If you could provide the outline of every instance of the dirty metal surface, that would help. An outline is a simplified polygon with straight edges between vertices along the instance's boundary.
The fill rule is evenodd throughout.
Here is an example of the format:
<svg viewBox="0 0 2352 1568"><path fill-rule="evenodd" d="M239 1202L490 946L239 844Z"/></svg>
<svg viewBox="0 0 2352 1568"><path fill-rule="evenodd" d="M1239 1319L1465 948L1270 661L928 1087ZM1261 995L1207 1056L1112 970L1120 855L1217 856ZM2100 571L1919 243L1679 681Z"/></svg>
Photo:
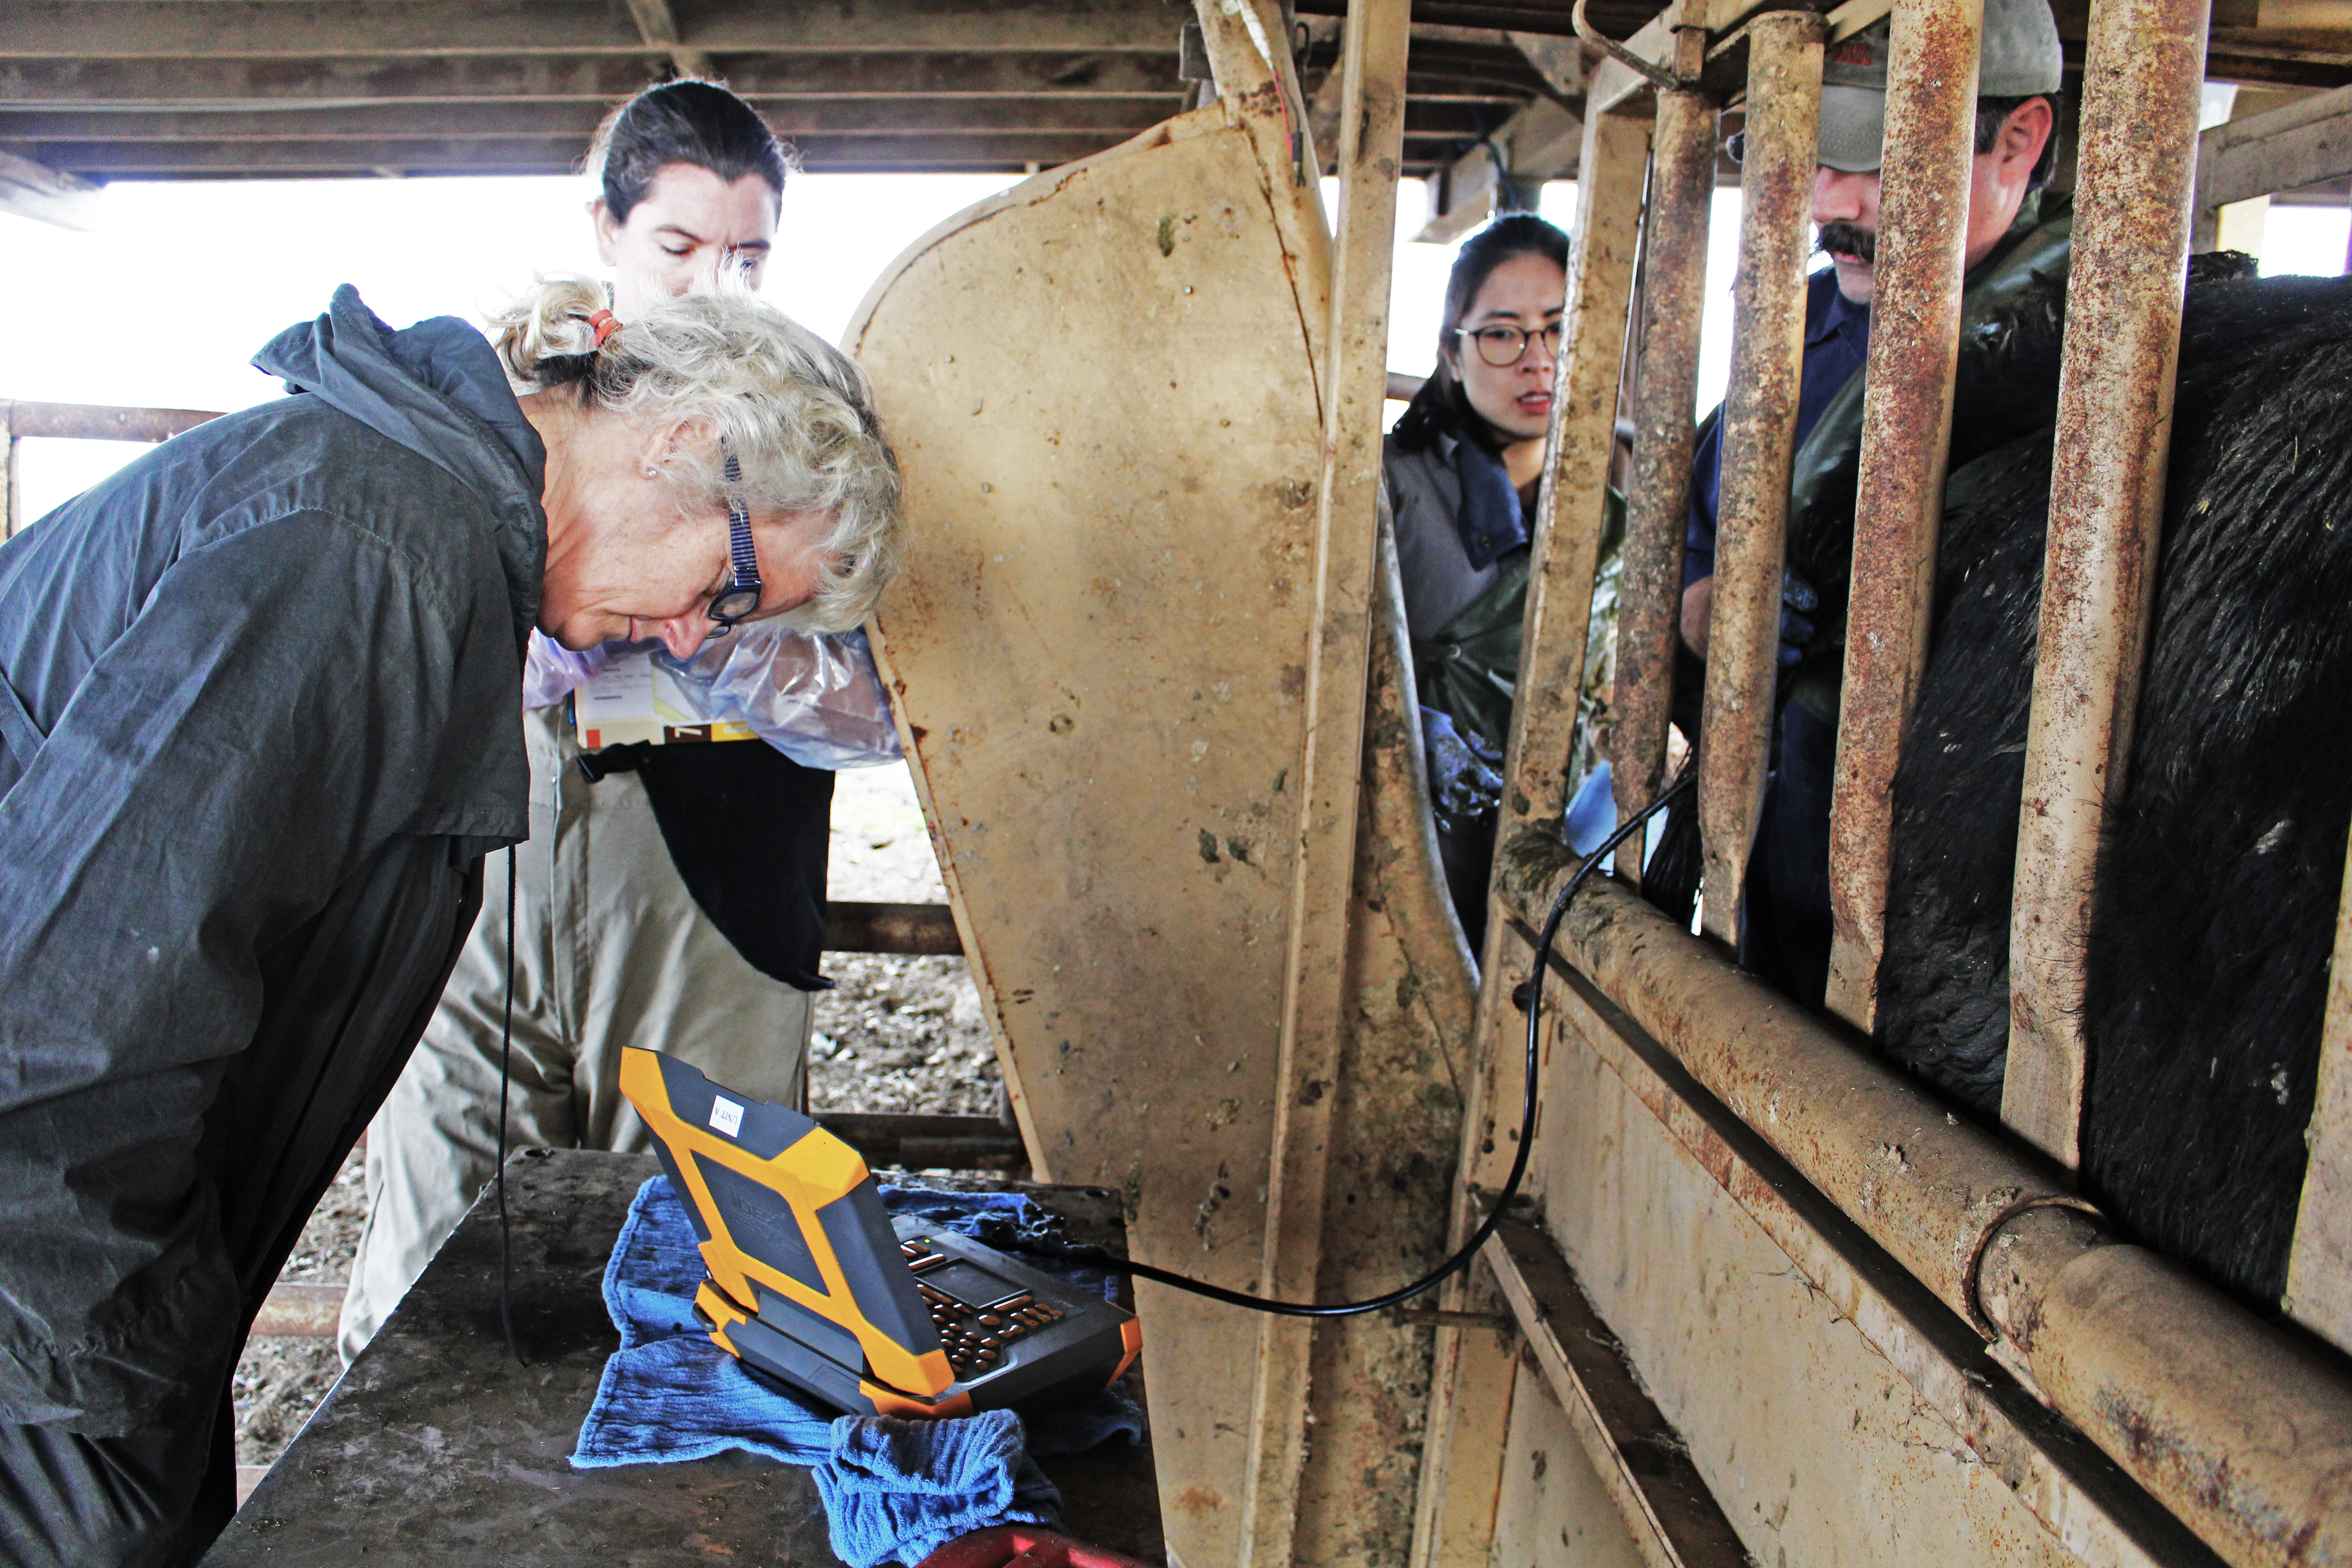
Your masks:
<svg viewBox="0 0 2352 1568"><path fill-rule="evenodd" d="M2052 1402L2199 1532L2232 1568L2352 1563L2352 1502L2345 1496L2345 1477L2352 1472L2352 1383L2334 1352L2288 1339L2151 1251L2100 1235L2077 1215L2043 1210L2020 1216L1998 1239L1987 1270L2003 1273L2007 1329Z"/></svg>
<svg viewBox="0 0 2352 1568"><path fill-rule="evenodd" d="M205 1568L373 1563L441 1568L453 1562L495 1561L506 1568L573 1568L582 1563L837 1564L810 1472L739 1452L681 1464L574 1471L566 1461L617 1338L601 1296L603 1272L633 1195L659 1165L652 1155L530 1150L509 1165L516 1328L532 1364L520 1368L509 1358L499 1323L497 1216L489 1200L476 1206L205 1558ZM1071 1532L1159 1563L1158 1516L1149 1448L1115 1445L1088 1455L1041 1462L1064 1491ZM1072 1238L1120 1246L1116 1194L1046 1190L1015 1186L1066 1215ZM1007 1184L926 1178L926 1184L1003 1191Z"/></svg>
<svg viewBox="0 0 2352 1568"><path fill-rule="evenodd" d="M2102 1226L2078 1246L2044 1247L2021 1285L2001 1285L1992 1271L2014 1265L2001 1240L2077 1205L2052 1168L1942 1111L1931 1098L1729 964L1624 889L1604 882L1590 889L1563 927L1563 961L1591 983L1586 1012L1655 1041L1663 1059L1684 1073L1948 1312L2011 1340L2053 1408L2193 1535L2231 1562L2296 1563L2294 1542L2330 1543L2352 1518L2340 1500L2340 1477L2352 1469L2352 1376L2151 1254L2106 1241ZM1676 1125L1694 1095L1658 1095L1657 1114L1855 1325L1908 1377L2063 1540L2106 1542L2094 1561L2194 1561L2202 1550L2163 1546L2164 1520L2142 1523L2063 1447L1988 1399L1988 1374L1931 1342L1934 1313L1909 1312L1913 1329L1827 1280L1809 1258L1837 1227L1827 1215L1793 1228L1772 1220L1773 1201L1742 1189L1741 1163L1708 1154ZM1508 888L1518 921L1545 907L1566 870L1544 877L1523 854ZM1580 1175L1565 1182L1549 1155L1557 1121L1539 1139L1547 1203L1587 1203L1607 1189ZM1608 1296L1609 1267L1586 1259L1554 1212L1554 1231L1621 1332L1634 1331ZM1620 1211L1601 1208L1591 1223L1631 1236L1645 1234ZM1551 1088L1546 1105L1582 1107L1590 1095ZM1876 1293L1899 1306L1901 1274ZM1663 1367L1636 1352L1654 1385ZM1792 1187L1777 1200L1795 1207L1805 1194Z"/></svg>
<svg viewBox="0 0 2352 1568"><path fill-rule="evenodd" d="M1410 24L1410 0L1351 0L1342 43L1338 206L1321 374L1324 427L1311 572L1315 624L1307 645L1305 728L1293 821L1296 837L1261 1293L1285 1300L1315 1300L1324 1261L1325 1208L1342 1057L1353 1016L1348 962L1358 870L1356 836L1365 762L1367 679L1380 517L1389 312ZM1291 1562L1307 1445L1314 1321L1268 1314L1260 1319L1247 1479L1243 1498L1245 1563L1266 1566Z"/></svg>
<svg viewBox="0 0 2352 1568"><path fill-rule="evenodd" d="M2074 243L2053 448L2050 521L2024 772L2011 936L2011 1028L2001 1117L2012 1131L2069 1168L2077 1165L2086 1055L2083 1034L2084 958L2098 844L2107 803L2122 787L2145 651L2169 439L2210 0L2105 0L2093 8L2084 77Z"/></svg>
<svg viewBox="0 0 2352 1568"><path fill-rule="evenodd" d="M1771 732L1788 502L1802 367L1805 265L1811 249L1810 215L1818 125L1823 27L1820 18L1803 11L1759 16L1748 27L1748 117L1738 280L1735 285L1733 362L1722 420L1723 442L1717 542L1703 711L1698 810L1703 843L1704 926L1709 936L1727 945L1736 942L1740 891L1763 795Z"/></svg>
<svg viewBox="0 0 2352 1568"><path fill-rule="evenodd" d="M1717 160L1717 105L1696 90L1659 93L1643 247L1638 385L1632 413L1634 435L1621 579L1611 752L1612 789L1621 822L1648 805L1664 783L1695 436L1691 412L1696 397L1709 226ZM1638 880L1642 846L1638 837L1618 851L1618 873Z"/></svg>
<svg viewBox="0 0 2352 1568"><path fill-rule="evenodd" d="M1623 361L1651 129L1646 116L1597 113L1585 122L1568 270L1568 294L1543 480L1538 497L1517 692L1504 772L1501 832L1519 824L1557 825L1568 800L1567 765L1573 742ZM1432 1391L1413 1550L1415 1565L1485 1562L1490 1550L1507 1422L1512 1363L1485 1336L1440 1328L1434 1352L1444 1373ZM1490 918L1464 1109L1459 1171L1450 1215L1449 1246L1460 1246L1475 1225L1474 1194L1499 1184L1511 1152L1495 1132L1495 1121L1517 1121L1516 1095L1497 1110L1496 1078L1517 1083L1516 1068L1496 1066L1498 1056L1510 1057L1517 1016L1508 999L1517 979L1494 968L1502 921ZM1458 1310L1485 1307L1476 1279L1458 1276L1442 1288L1440 1306Z"/></svg>
<svg viewBox="0 0 2352 1568"><path fill-rule="evenodd" d="M1749 1555L1691 1458L1687 1445L1643 1389L1621 1342L1602 1319L1570 1267L1538 1225L1514 1216L1504 1220L1485 1250L1528 1349L1570 1419L1580 1446L1624 1524L1640 1561L1650 1568L1746 1568Z"/></svg>
<svg viewBox="0 0 2352 1568"><path fill-rule="evenodd" d="M1043 1172L1121 1189L1138 1256L1233 1289L1262 1288L1305 755L1309 666L1321 628L1314 570L1324 430L1317 354L1328 321L1328 264L1313 183L1297 184L1272 82L982 204L916 243L882 279L851 332L903 464L913 542L904 575L882 605L875 639L1027 1146ZM1442 1193L1458 1140L1459 1074L1441 999L1467 993L1458 934L1413 909L1442 897L1428 841L1392 826L1420 801L1418 779L1390 763L1362 776L1363 811L1389 821L1376 868L1359 856L1339 994L1349 1026L1335 1071L1297 1085L1297 1098L1332 1098L1320 1218L1318 1290L1371 1276L1382 1289L1438 1242L1443 1206L1391 1200L1393 1183ZM1297 1533L1378 1562L1410 1506L1428 1333L1383 1320L1319 1327L1313 1338ZM1186 1371L1150 1384L1158 1468L1172 1552L1195 1564L1241 1561L1262 1328L1251 1314L1146 1284L1139 1299L1156 1363ZM1393 698L1369 727L1409 745Z"/></svg>
<svg viewBox="0 0 2352 1568"><path fill-rule="evenodd" d="M1983 0L1923 0L1894 9L1880 222L1848 607L1848 630L1831 814L1829 876L1833 930L1826 1005L1862 1031L1872 1028L1892 837L1892 784L1925 666L1954 393Z"/></svg>

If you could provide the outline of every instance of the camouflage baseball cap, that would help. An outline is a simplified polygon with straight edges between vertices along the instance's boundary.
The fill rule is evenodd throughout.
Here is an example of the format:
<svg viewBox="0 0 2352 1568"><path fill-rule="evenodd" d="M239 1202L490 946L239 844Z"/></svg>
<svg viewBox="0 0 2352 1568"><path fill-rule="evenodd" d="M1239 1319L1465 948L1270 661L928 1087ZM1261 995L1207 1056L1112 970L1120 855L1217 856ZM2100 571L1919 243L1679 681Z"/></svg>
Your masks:
<svg viewBox="0 0 2352 1568"><path fill-rule="evenodd" d="M1890 24L1885 21L1827 47L1816 160L1821 165L1844 172L1875 172L1883 162ZM2047 0L1985 0L1978 93L1981 98L2010 98L2057 92L2063 79L2063 57L2057 27Z"/></svg>

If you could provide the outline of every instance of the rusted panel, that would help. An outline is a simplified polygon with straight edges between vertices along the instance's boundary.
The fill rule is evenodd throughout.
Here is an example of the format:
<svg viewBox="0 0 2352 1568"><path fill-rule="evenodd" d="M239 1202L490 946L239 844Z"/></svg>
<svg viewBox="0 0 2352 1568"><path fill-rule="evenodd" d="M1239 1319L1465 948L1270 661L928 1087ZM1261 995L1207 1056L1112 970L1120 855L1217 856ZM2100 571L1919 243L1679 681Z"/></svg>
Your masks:
<svg viewBox="0 0 2352 1568"><path fill-rule="evenodd" d="M1350 1024L1329 1096L1337 1102L1325 1191L1321 1294L1325 1300L1360 1299L1390 1289L1440 1260L1451 1175L1441 1153L1459 1145L1460 1096L1476 999L1475 974L1439 868L1392 543L1384 528L1376 590L1363 784L1347 968ZM1300 1477L1294 1562L1398 1566L1406 1560L1414 1523L1416 1474L1431 1447L1399 1436L1420 1432L1431 1377L1432 1333L1401 1313L1378 1313L1317 1324L1313 1334L1309 1406L1312 1438Z"/></svg>
<svg viewBox="0 0 2352 1568"><path fill-rule="evenodd" d="M1715 183L1717 106L1695 89L1658 94L1640 307L1639 379L1632 411L1634 432L1620 590L1613 721L1609 746L1612 787L1622 819L1648 805L1664 783L1696 427L1693 424L1710 211ZM1618 852L1618 873L1639 879L1641 844L1636 838ZM1679 36L1703 45L1705 36L1688 28Z"/></svg>
<svg viewBox="0 0 2352 1568"><path fill-rule="evenodd" d="M1568 298L1543 479L1537 504L1522 654L1500 816L1505 835L1524 824L1549 825L1552 838L1567 800L1566 765L1572 742L1601 529L1650 137L1647 117L1598 113L1586 121L1570 243ZM1441 1329L1438 1355L1450 1378L1432 1391L1431 1431L1447 1448L1442 1460L1424 1465L1412 1561L1418 1565L1486 1561L1507 1415L1499 1399L1474 1406L1464 1396L1470 1386L1491 1390L1509 1371L1493 1363L1492 1337ZM1457 1246L1474 1226L1473 1194L1499 1183L1509 1152L1496 1154L1492 1136L1496 1074L1517 1085L1517 1020L1508 994L1520 977L1501 962L1508 921L1493 918L1489 929L1464 1114L1462 1155L1449 1235ZM1486 1307L1459 1278L1446 1285L1439 1305L1454 1310ZM1517 1119L1517 1093L1507 1089L1499 1115Z"/></svg>
<svg viewBox="0 0 2352 1568"><path fill-rule="evenodd" d="M2236 1568L2282 1568L2352 1563L2352 1385L2338 1360L2287 1338L2151 1251L2115 1241L2083 1215L2038 1209L2012 1220L1988 1252L1986 1298L2047 1397Z"/></svg>
<svg viewBox="0 0 2352 1568"><path fill-rule="evenodd" d="M1831 816L1829 877L1833 931L1826 1005L1862 1030L1872 1027L1892 837L1892 784L1924 670L1951 418L1966 240L1983 0L1917 0L1894 9L1881 204L1843 679Z"/></svg>
<svg viewBox="0 0 2352 1568"><path fill-rule="evenodd" d="M2284 1307L2297 1321L2343 1350L2352 1351L2352 858L2347 858L2346 892L2340 899L2315 1104L2305 1138L2309 1156L2290 1260Z"/></svg>
<svg viewBox="0 0 2352 1568"><path fill-rule="evenodd" d="M2122 786L2145 648L2169 437L2210 0L2100 0L2092 12L2084 79L2075 241L2054 442L2049 531L2024 772L2011 942L2011 1032L2001 1110L2011 1130L2068 1167L2077 1165L2084 1067L2083 958L2096 855L2106 803Z"/></svg>
<svg viewBox="0 0 2352 1568"><path fill-rule="evenodd" d="M1650 1568L1746 1568L1748 1554L1691 1459L1688 1450L1637 1378L1622 1347L1585 1294L1573 1271L1540 1227L1507 1217L1484 1250L1539 1368L1569 1415L1590 1461L1623 1521L1641 1561Z"/></svg>
<svg viewBox="0 0 2352 1568"><path fill-rule="evenodd" d="M1344 1037L1355 1012L1347 994L1360 784L1363 771L1370 626L1380 507L1388 324L1410 24L1409 0L1351 0L1343 45L1338 216L1323 372L1324 426L1312 576L1315 620L1306 664L1305 744L1299 756L1287 943L1261 1292L1285 1300L1312 1300L1322 1275L1325 1196ZM1280 1568L1292 1561L1301 1468L1305 1461L1314 1321L1269 1314L1260 1319L1240 1561L1250 1568Z"/></svg>
<svg viewBox="0 0 2352 1568"><path fill-rule="evenodd" d="M1992 1334L2012 1334L2051 1404L2226 1559L2240 1563L2352 1563L2352 1380L2338 1363L2305 1350L2192 1277L2137 1247L2102 1246L2104 1226L2084 1227L2084 1241L2021 1250L2017 1237L2084 1223L2050 1211L2080 1205L2033 1157L1944 1111L1927 1093L1831 1034L1822 1023L1731 966L1627 889L1605 881L1588 888L1561 930L1564 955L1593 985L1942 1304ZM1499 893L1519 919L1546 907L1571 872L1568 852L1528 837L1505 847Z"/></svg>
<svg viewBox="0 0 2352 1568"><path fill-rule="evenodd" d="M1964 1446L2080 1562L2096 1568L2184 1568L2205 1558L2192 1535L1989 1354L1981 1336L1893 1263L1757 1134L1685 1073L1671 1054L1573 970L1556 958L1547 1007L1556 1005L1587 1050L1780 1253L1825 1311L1832 1331L1804 1353L1834 1362L1833 1324L1849 1323ZM1640 1141L1594 1110L1607 1088L1587 1080L1552 1090L1576 1108L1572 1121L1556 1123L1538 1151L1538 1169L1546 1172L1548 1225L1591 1261L1591 1278L1625 1301L1622 1253L1648 1253L1627 1167ZM1865 1473L1878 1477L1865 1444L1839 1430L1835 1492L1851 1493ZM1654 1386L1711 1382L1702 1354L1681 1353L1648 1368ZM1721 1358L1754 1373L1793 1336L1767 1328L1768 1345L1742 1344ZM1732 1314L1708 1305L1707 1341L1737 1334L1736 1317L1770 1311L1750 1290ZM1609 1151L1610 1185L1592 1197L1593 1179L1574 1163L1579 1142ZM1697 1423L1748 1430L1711 1386ZM1777 1446L1818 1417L1775 1403ZM1704 1253L1709 1270L1735 1266L1721 1248ZM1935 1560L1948 1568L1969 1555L1948 1546ZM1867 1541L1823 1523L1823 1528L1865 1552ZM1671 1309L1667 1333L1680 1333L1686 1316ZM1650 1280L1649 1294L1678 1295L1671 1283ZM1622 1315L1619 1326L1630 1333L1645 1317ZM1881 1389L1866 1402L1885 1405L1891 1391Z"/></svg>
<svg viewBox="0 0 2352 1568"><path fill-rule="evenodd" d="M828 900L823 950L829 952L920 955L961 955L964 950L949 905Z"/></svg>
<svg viewBox="0 0 2352 1568"><path fill-rule="evenodd" d="M1738 275L1735 289L1733 363L1724 412L1719 521L1702 730L1698 813L1704 847L1704 925L1708 935L1728 946L1736 941L1739 895L1769 766L1788 499L1802 367L1805 264L1811 248L1809 219L1819 111L1823 26L1811 12L1781 12L1759 16L1748 27L1748 113Z"/></svg>

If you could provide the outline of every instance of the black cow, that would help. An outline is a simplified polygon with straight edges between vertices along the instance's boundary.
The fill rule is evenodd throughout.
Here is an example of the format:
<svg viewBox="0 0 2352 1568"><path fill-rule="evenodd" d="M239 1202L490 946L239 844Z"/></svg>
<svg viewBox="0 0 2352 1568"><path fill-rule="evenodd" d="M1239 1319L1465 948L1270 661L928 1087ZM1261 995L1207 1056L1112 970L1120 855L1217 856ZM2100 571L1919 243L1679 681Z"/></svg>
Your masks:
<svg viewBox="0 0 2352 1568"><path fill-rule="evenodd" d="M2352 279L2252 279L2224 258L2200 258L2188 296L2149 658L2124 793L2100 853L2088 956L2088 1077L2084 1176L2087 1193L2127 1229L2252 1302L2274 1303L2282 1292L2304 1172L2331 950L2352 805ZM1998 1116L2007 1043L2009 915L2036 635L2063 305L2063 283L2042 285L1963 346L1929 661L1895 792L1895 825L1876 1044L1885 1055L1990 1120ZM1852 468L1790 530L1790 563L1842 604L1851 552ZM1834 635L1812 657L1843 657Z"/></svg>

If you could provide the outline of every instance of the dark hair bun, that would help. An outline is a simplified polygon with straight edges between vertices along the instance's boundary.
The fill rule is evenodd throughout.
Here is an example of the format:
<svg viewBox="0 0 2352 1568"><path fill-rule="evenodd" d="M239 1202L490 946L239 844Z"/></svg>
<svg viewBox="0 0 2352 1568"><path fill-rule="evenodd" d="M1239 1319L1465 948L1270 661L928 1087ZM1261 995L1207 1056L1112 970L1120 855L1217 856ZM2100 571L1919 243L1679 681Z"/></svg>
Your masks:
<svg viewBox="0 0 2352 1568"><path fill-rule="evenodd" d="M640 92L608 117L599 130L589 156L589 167L597 173L604 205L614 222L625 224L631 210L645 198L659 169L678 163L706 169L730 184L747 175L758 175L781 195L792 165L788 153L759 114L728 89L712 82L689 79L663 83Z"/></svg>

